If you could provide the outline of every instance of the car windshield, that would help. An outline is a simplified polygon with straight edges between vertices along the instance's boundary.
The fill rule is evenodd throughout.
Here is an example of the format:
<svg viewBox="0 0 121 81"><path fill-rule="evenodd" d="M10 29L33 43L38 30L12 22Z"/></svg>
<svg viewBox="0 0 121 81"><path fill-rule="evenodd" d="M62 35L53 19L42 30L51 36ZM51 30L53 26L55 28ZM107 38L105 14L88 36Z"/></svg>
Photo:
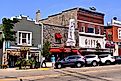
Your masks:
<svg viewBox="0 0 121 81"><path fill-rule="evenodd" d="M96 56L85 56L85 58L94 58Z"/></svg>
<svg viewBox="0 0 121 81"><path fill-rule="evenodd" d="M104 58L108 56L109 55L103 55L98 57L103 58Z"/></svg>

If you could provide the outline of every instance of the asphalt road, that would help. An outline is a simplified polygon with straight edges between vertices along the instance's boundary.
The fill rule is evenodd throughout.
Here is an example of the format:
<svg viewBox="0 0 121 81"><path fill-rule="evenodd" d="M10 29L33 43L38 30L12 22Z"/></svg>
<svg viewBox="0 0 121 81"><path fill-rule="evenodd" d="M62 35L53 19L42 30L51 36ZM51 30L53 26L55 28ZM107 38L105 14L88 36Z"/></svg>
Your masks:
<svg viewBox="0 0 121 81"><path fill-rule="evenodd" d="M105 66L89 67L75 68L71 68L55 69L48 69L44 70L40 69L30 70L9 70L11 69L5 70L0 70L0 81L20 81L20 79L22 79L21 81L121 81L121 65L107 65L109 66Z"/></svg>

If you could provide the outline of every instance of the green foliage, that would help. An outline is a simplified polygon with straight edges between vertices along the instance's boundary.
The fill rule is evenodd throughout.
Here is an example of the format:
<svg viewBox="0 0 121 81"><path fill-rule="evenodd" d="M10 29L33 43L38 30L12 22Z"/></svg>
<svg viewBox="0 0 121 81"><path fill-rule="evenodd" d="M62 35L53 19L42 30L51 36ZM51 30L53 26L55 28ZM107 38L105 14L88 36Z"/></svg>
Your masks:
<svg viewBox="0 0 121 81"><path fill-rule="evenodd" d="M29 61L31 65L36 63L36 61L31 59Z"/></svg>
<svg viewBox="0 0 121 81"><path fill-rule="evenodd" d="M23 58L20 58L20 60L19 58L15 64L17 65L24 66L31 65L31 64L30 60L27 60Z"/></svg>
<svg viewBox="0 0 121 81"><path fill-rule="evenodd" d="M1 28L4 34L4 38L3 36L4 40L9 41L15 41L15 33L17 33L13 30L14 24L18 22L19 21L15 18L12 20L5 18L2 19L2 24Z"/></svg>
<svg viewBox="0 0 121 81"><path fill-rule="evenodd" d="M43 50L42 55L47 58L50 56L49 47L50 49L50 42L48 41L46 41L43 46Z"/></svg>

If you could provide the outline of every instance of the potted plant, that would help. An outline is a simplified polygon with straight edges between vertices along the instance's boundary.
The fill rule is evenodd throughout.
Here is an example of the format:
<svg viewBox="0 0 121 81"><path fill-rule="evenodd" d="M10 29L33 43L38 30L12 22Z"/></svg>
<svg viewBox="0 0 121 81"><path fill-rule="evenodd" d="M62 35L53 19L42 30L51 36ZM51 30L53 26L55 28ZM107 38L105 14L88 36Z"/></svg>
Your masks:
<svg viewBox="0 0 121 81"><path fill-rule="evenodd" d="M31 65L30 69L31 67L32 69L35 68L36 61L34 59L30 59L29 61Z"/></svg>

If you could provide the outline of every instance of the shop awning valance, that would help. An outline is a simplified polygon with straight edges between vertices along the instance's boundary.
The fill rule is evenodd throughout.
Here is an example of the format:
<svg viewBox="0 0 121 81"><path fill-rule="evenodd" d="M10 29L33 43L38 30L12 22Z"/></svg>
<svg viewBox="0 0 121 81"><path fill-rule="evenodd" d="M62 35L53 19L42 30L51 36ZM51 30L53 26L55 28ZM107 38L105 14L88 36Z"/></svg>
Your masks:
<svg viewBox="0 0 121 81"><path fill-rule="evenodd" d="M72 49L73 54L74 53L77 53L79 51L76 49Z"/></svg>
<svg viewBox="0 0 121 81"><path fill-rule="evenodd" d="M50 50L49 51L53 53L55 52L56 53L60 53L62 51L58 48L50 48Z"/></svg>

